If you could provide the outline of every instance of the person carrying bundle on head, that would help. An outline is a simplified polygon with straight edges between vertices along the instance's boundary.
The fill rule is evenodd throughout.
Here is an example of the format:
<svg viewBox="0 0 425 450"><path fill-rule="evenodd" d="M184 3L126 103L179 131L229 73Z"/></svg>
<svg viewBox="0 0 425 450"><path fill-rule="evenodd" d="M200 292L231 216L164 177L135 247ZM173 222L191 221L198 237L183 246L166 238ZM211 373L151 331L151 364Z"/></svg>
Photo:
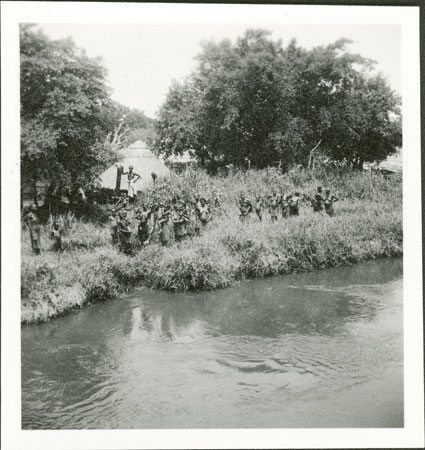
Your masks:
<svg viewBox="0 0 425 450"><path fill-rule="evenodd" d="M331 194L330 189L326 189L324 203L325 211L329 216L333 216L334 212L333 203L339 200L339 198L333 194Z"/></svg>
<svg viewBox="0 0 425 450"><path fill-rule="evenodd" d="M240 212L239 217L242 222L244 222L253 209L251 202L246 198L244 193L242 192L239 199L239 210Z"/></svg>
<svg viewBox="0 0 425 450"><path fill-rule="evenodd" d="M313 211L315 212L319 212L323 210L323 202L324 200L322 194L322 188L320 185L318 188L317 186L317 191L313 198L312 203Z"/></svg>

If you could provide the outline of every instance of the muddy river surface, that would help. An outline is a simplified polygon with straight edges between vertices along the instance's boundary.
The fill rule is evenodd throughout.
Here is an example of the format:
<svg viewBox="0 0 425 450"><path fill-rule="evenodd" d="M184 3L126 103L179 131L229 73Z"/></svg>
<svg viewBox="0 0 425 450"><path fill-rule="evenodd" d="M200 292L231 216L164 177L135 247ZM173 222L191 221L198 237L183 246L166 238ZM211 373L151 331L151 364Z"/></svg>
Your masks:
<svg viewBox="0 0 425 450"><path fill-rule="evenodd" d="M140 288L117 300L93 305L46 324L22 327L22 429L138 428L353 427L403 427L403 397L402 260L385 260L354 266L245 282L229 289L199 293L170 293Z"/></svg>

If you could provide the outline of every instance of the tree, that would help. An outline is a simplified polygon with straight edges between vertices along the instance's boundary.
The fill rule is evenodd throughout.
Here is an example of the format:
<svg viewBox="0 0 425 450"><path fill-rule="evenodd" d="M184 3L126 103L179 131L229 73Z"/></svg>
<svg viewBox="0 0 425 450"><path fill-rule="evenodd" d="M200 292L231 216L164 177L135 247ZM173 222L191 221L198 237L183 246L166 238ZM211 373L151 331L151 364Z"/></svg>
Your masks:
<svg viewBox="0 0 425 450"><path fill-rule="evenodd" d="M114 109L105 80L105 70L98 59L89 58L84 51L78 49L70 39L53 41L30 25L22 25L20 31L21 125L21 169L22 179L33 184L43 181L61 191L72 192L79 187L85 187L95 184L96 178L100 171L116 157L117 147L110 141L106 140L108 132L118 126L113 113Z"/></svg>
<svg viewBox="0 0 425 450"><path fill-rule="evenodd" d="M311 150L319 148L334 159L346 159L359 162L381 159L393 152L401 143L399 100L382 77L370 75L374 62L346 50L351 41L343 39L324 47L317 47L308 51L298 46L293 39L284 49L281 42L271 40L266 30L249 30L233 44L227 39L219 43L209 42L203 45L197 69L182 83L174 83L159 113L155 149L167 155L190 150L207 166L214 167L231 163L241 167L248 158L254 168L277 164L284 168L294 164L308 165Z"/></svg>
<svg viewBox="0 0 425 450"><path fill-rule="evenodd" d="M146 141L148 143L152 142L156 135L155 132L155 121L145 115L142 111L116 103L115 106L116 121L122 121L124 133L124 137L123 141L126 145L131 144L138 140Z"/></svg>
<svg viewBox="0 0 425 450"><path fill-rule="evenodd" d="M390 154L395 152L402 143L402 136L401 117L399 105L400 101L399 97L393 93L381 75L368 78L364 77L357 77L347 91L344 100L333 110L335 129L330 133L325 133L328 140L328 154L335 160L346 159L352 163L353 167L362 168L365 161L382 161Z"/></svg>

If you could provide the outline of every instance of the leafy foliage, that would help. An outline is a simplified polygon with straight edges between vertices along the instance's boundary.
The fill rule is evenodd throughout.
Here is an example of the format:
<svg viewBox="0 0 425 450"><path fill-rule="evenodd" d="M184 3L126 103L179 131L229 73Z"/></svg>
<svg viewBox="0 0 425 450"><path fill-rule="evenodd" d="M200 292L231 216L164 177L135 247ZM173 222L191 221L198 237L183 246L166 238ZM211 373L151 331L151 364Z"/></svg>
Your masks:
<svg viewBox="0 0 425 450"><path fill-rule="evenodd" d="M69 39L61 40L52 40L31 25L22 25L20 29L21 87L21 161L22 179L33 184L41 181L46 182L60 192L73 193L79 187L87 188L96 184L97 175L116 159L118 149L125 144L125 139L116 141L117 130L126 131L127 139L136 130L147 130L152 137L153 121L142 112L119 104L110 98L110 90L106 83L106 71L98 58L90 58Z"/></svg>
<svg viewBox="0 0 425 450"><path fill-rule="evenodd" d="M86 186L115 155L114 148L103 144L107 131L114 127L113 107L105 81L105 70L98 59L89 58L84 51L77 49L71 39L52 41L39 31L35 31L31 25L22 25L20 30L21 72L21 121L22 125L21 144L21 165L23 178L35 181L49 181L62 188L72 189L76 186Z"/></svg>
<svg viewBox="0 0 425 450"><path fill-rule="evenodd" d="M242 167L247 159L257 168L280 164L284 168L297 164L307 165L310 152L320 141L322 150L336 160L367 161L381 160L401 146L401 120L399 108L400 99L393 93L381 75L372 76L373 62L346 50L350 41L343 39L325 47L318 47L308 51L298 46L293 39L285 49L281 42L271 40L266 30L249 30L234 44L227 40L218 43L213 42L204 43L195 72L182 83L174 82L160 111L157 126L158 136L154 144L157 151L166 155L181 154L186 150L192 151L202 164L213 168L230 163Z"/></svg>

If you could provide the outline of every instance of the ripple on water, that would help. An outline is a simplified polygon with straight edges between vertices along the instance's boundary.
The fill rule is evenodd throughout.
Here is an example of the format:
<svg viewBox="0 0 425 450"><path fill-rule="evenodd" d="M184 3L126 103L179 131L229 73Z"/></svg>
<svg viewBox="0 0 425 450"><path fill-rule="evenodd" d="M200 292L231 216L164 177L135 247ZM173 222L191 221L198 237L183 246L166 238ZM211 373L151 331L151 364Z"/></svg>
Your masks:
<svg viewBox="0 0 425 450"><path fill-rule="evenodd" d="M343 415L346 424L354 426L363 412L355 405L361 404L365 414L377 406L369 399L390 398L398 389L402 375L402 282L397 271L386 264L374 268L377 284L371 284L370 265L362 271L361 267L241 284L238 288L196 295L154 293L145 289L127 300L96 305L79 313L42 326L22 330L22 423L24 428L112 428L260 426L312 426L326 422L334 426ZM391 384L379 382L389 373L398 382ZM402 412L402 399L394 396L394 405ZM338 403L343 410L333 411ZM357 412L350 417L350 409Z"/></svg>

